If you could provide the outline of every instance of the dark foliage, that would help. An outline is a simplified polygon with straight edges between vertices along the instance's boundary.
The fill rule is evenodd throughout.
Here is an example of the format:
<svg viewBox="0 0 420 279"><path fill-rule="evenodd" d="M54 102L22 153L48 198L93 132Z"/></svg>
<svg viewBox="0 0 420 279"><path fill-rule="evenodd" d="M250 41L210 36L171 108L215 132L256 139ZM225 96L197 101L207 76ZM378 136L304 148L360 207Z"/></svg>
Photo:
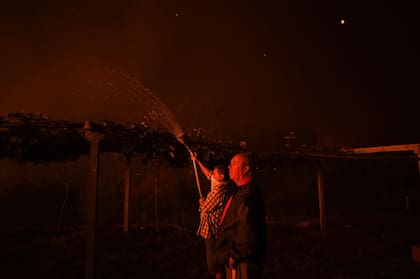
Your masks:
<svg viewBox="0 0 420 279"><path fill-rule="evenodd" d="M11 113L0 117L0 157L12 159L20 163L28 162L39 163L47 163L51 161L58 161L77 160L80 156L89 154L90 146L84 135L87 130L102 134L104 138L100 143L100 152L110 152L123 153L128 161L134 156L139 156L145 162L158 159L165 161L170 165L176 167L182 167L190 162L187 148L170 133L147 127L140 124L130 123L116 123L108 121L98 122L77 123L59 120L50 120L47 116L40 114ZM191 150L200 154L205 154L205 161L212 162L224 161L239 149L234 147L231 141L217 141L197 135L191 135L184 138Z"/></svg>

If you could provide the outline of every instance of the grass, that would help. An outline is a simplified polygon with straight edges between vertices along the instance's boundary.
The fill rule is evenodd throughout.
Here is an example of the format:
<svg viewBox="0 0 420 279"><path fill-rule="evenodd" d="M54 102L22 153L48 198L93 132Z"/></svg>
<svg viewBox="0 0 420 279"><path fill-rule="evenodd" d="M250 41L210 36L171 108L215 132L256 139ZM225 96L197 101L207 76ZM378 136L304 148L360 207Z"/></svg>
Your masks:
<svg viewBox="0 0 420 279"><path fill-rule="evenodd" d="M309 221L310 226L302 227L280 224L269 224L269 254L264 273L265 278L333 278L337 279L398 278L420 278L420 268L411 258L411 246L417 241L418 229L416 216L384 216L372 218L357 218L352 220L329 222L326 233L320 233L315 224ZM97 235L96 271L97 277L102 279L113 278L212 278L207 272L205 260L204 243L195 233L195 228L182 228L174 226L162 226L158 233L152 225L123 233L118 229L98 230ZM85 256L85 229L76 229L58 234L52 231L28 230L1 234L1 261L0 278L84 278Z"/></svg>

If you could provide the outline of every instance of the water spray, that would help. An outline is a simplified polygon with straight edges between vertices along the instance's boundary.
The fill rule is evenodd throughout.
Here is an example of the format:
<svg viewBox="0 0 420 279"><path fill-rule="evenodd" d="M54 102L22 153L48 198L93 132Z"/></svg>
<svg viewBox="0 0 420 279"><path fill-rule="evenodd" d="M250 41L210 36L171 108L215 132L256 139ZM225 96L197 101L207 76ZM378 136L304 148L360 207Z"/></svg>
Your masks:
<svg viewBox="0 0 420 279"><path fill-rule="evenodd" d="M171 132L179 142L183 144L190 154L191 150L186 144L183 138L182 138L184 134L181 127L170 110L166 106L164 103L147 88L142 85L138 80L127 73L117 72L112 69L107 69L107 73L112 74L112 77L118 77L122 79L124 85L120 88L111 82L107 83L117 92L122 93L127 97L135 104L144 105L151 109L148 114L148 119L157 120ZM195 160L192 160L196 179L197 186L200 198L202 198L202 194Z"/></svg>

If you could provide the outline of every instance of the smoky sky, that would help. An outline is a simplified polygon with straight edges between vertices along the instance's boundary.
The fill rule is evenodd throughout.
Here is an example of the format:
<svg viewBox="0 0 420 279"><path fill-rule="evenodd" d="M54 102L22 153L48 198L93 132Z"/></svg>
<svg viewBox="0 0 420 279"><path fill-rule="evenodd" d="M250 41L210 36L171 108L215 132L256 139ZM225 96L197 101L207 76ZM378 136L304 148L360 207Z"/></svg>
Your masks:
<svg viewBox="0 0 420 279"><path fill-rule="evenodd" d="M365 146L369 145L413 143L420 141L420 132L416 125L419 87L416 81L419 60L415 9L407 2L388 4L377 1L281 1L186 1L102 1L85 3L85 1L23 1L6 4L1 11L1 46L0 112L41 112L53 118L68 120L104 119L116 121L138 121L147 110L147 106L133 103L126 96L130 86L117 74L109 76L105 69L114 69L116 73L128 73L161 99L173 113L185 132L198 127L206 129L211 136L248 140L256 146L273 149L287 131L295 131L299 137L314 136L318 144ZM122 92L117 92L108 86L110 82L118 85Z"/></svg>

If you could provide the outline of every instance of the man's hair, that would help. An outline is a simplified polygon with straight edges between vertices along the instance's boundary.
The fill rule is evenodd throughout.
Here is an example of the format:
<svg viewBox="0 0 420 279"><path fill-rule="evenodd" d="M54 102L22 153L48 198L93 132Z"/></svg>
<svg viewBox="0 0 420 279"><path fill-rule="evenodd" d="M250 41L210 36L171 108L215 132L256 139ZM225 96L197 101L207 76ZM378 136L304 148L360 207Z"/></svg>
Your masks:
<svg viewBox="0 0 420 279"><path fill-rule="evenodd" d="M229 177L228 170L224 165L216 165L213 169L213 171L217 169L219 172L220 173L224 175L223 181L227 181Z"/></svg>
<svg viewBox="0 0 420 279"><path fill-rule="evenodd" d="M242 153L237 154L243 158L243 160L244 166L248 166L249 168L248 174L252 175L253 174L253 170L254 166L251 152L240 152Z"/></svg>
<svg viewBox="0 0 420 279"><path fill-rule="evenodd" d="M242 157L244 160L244 164L247 166L253 167L253 163L252 156L251 152L242 152L237 154Z"/></svg>

